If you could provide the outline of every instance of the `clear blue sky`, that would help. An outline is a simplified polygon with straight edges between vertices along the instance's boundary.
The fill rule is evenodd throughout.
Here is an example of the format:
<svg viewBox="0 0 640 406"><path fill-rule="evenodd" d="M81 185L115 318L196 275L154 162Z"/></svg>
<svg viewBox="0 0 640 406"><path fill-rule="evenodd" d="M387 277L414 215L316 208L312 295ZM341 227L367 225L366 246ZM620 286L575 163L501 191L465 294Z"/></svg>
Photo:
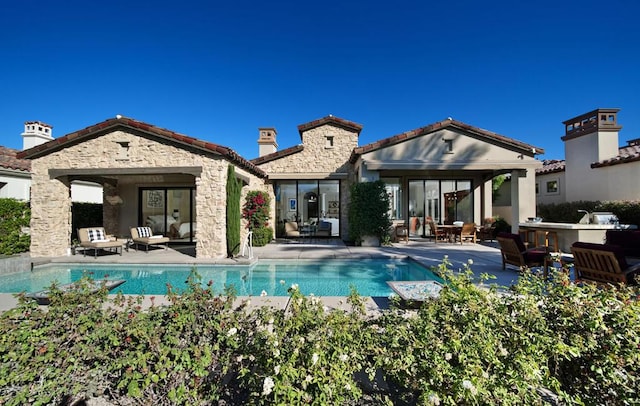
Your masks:
<svg viewBox="0 0 640 406"><path fill-rule="evenodd" d="M58 137L119 114L230 147L248 159L257 157L258 127L276 127L280 150L300 143L297 125L331 114L362 124L361 145L450 117L546 149L542 158L564 158L562 121L600 107L619 107L620 143L640 136L640 3L634 0L532 1L321 1L135 1L24 0L5 2L0 13L0 145L20 149L24 121L39 120L54 126L54 135Z"/></svg>

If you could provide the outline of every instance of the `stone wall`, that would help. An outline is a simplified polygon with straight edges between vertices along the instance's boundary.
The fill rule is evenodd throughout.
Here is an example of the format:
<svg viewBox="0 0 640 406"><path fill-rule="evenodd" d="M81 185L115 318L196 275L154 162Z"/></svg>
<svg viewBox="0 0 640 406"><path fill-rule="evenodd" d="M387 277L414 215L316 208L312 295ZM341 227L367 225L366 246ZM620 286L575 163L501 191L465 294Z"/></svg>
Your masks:
<svg viewBox="0 0 640 406"><path fill-rule="evenodd" d="M32 161L32 218L31 225L32 235L31 256L60 256L66 254L71 234L71 204L69 184L66 179L49 179L49 169L118 169L122 171L115 177L126 177L129 169L135 177L145 178L138 186L166 186L165 177L161 174L143 177L139 168L190 167L200 171L200 175L195 177L196 195L197 241L196 250L198 258L213 258L226 256L226 173L229 162L216 155L191 151L165 143L158 138L118 130L75 144ZM105 227L119 229L118 220L113 218L120 211L137 210L139 205L137 201L125 201L120 207L105 211ZM263 185L264 181L248 173L252 183ZM107 186L105 196L112 196L119 191Z"/></svg>
<svg viewBox="0 0 640 406"><path fill-rule="evenodd" d="M340 222L341 228L340 232L344 239L348 238L347 202L349 201L349 189L353 179L353 167L348 161L354 148L358 146L358 133L352 130L348 130L331 124L327 124L307 130L302 134L303 151L264 163L259 167L269 174L289 174L300 179L325 179L329 178L340 179L341 183ZM275 198L273 194L273 188L269 188L272 198L272 216L275 220ZM327 137L333 137L333 146L327 146Z"/></svg>

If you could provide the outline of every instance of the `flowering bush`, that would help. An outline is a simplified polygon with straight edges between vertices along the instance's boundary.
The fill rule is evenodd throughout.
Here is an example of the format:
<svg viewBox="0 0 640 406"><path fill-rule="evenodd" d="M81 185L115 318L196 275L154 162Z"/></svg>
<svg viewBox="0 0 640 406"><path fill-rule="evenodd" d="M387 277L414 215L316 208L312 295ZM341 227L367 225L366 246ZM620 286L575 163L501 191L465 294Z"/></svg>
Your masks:
<svg viewBox="0 0 640 406"><path fill-rule="evenodd" d="M363 301L354 290L347 300L352 310L327 309L316 296L304 296L297 285L291 284L289 301L284 309L267 306L252 309L248 300L238 303L231 288L218 297L211 292L216 280L203 285L194 271L183 291L168 285L169 305L158 306L151 296L151 307L142 307L143 298L118 296L108 301L106 289L92 295L84 279L76 291L62 292L54 286L51 304L46 310L21 296L19 306L0 315L0 405L73 404L92 397L101 397L114 404L273 404L428 404L439 405L476 404L542 404L551 400L567 404L638 404L640 400L640 289L636 287L601 288L571 284L564 273L556 273L550 282L526 271L510 292L486 284L486 275L478 288L468 267L455 276L446 257L437 270L448 282L438 299L428 300L416 311L394 306L378 315L366 314Z"/></svg>
<svg viewBox="0 0 640 406"><path fill-rule="evenodd" d="M247 222L246 228L252 230L265 227L269 225L269 212L270 200L269 196L266 192L258 191L249 191L246 196L244 205L242 211L242 216Z"/></svg>

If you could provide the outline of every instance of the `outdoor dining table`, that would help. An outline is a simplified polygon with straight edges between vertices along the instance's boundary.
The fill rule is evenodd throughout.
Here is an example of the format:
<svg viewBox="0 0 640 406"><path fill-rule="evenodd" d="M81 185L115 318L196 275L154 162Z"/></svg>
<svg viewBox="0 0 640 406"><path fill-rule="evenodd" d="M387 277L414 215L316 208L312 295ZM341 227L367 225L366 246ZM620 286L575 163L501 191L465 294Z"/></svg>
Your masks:
<svg viewBox="0 0 640 406"><path fill-rule="evenodd" d="M462 230L462 226L445 224L446 225L436 225L436 227L444 230L445 231L445 235L448 241L451 242L455 242L457 234L458 235L459 235L461 230Z"/></svg>

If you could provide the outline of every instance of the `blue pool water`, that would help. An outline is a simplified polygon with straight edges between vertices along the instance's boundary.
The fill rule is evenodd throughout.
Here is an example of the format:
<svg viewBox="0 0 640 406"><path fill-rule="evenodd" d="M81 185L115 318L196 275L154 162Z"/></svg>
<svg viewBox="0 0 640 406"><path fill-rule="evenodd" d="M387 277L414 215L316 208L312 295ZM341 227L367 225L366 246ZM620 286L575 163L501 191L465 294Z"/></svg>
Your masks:
<svg viewBox="0 0 640 406"><path fill-rule="evenodd" d="M215 292L222 293L225 286L233 285L238 295L259 296L264 290L268 296L288 296L287 290L293 284L297 284L302 293L306 295L313 294L317 296L347 296L350 292L350 286L354 285L361 296L389 296L392 292L385 281L441 280L427 268L412 260L366 259L368 260L261 260L250 266L201 265L97 264L49 264L36 267L33 271L12 274L0 275L0 293L34 292L46 289L55 281L60 284L71 283L81 278L83 274L88 272L93 279L125 279L127 282L112 291L112 293L160 295L166 294L168 283L177 291L184 291L188 285L184 283L193 268L201 277L201 281L204 286L210 281Z"/></svg>

